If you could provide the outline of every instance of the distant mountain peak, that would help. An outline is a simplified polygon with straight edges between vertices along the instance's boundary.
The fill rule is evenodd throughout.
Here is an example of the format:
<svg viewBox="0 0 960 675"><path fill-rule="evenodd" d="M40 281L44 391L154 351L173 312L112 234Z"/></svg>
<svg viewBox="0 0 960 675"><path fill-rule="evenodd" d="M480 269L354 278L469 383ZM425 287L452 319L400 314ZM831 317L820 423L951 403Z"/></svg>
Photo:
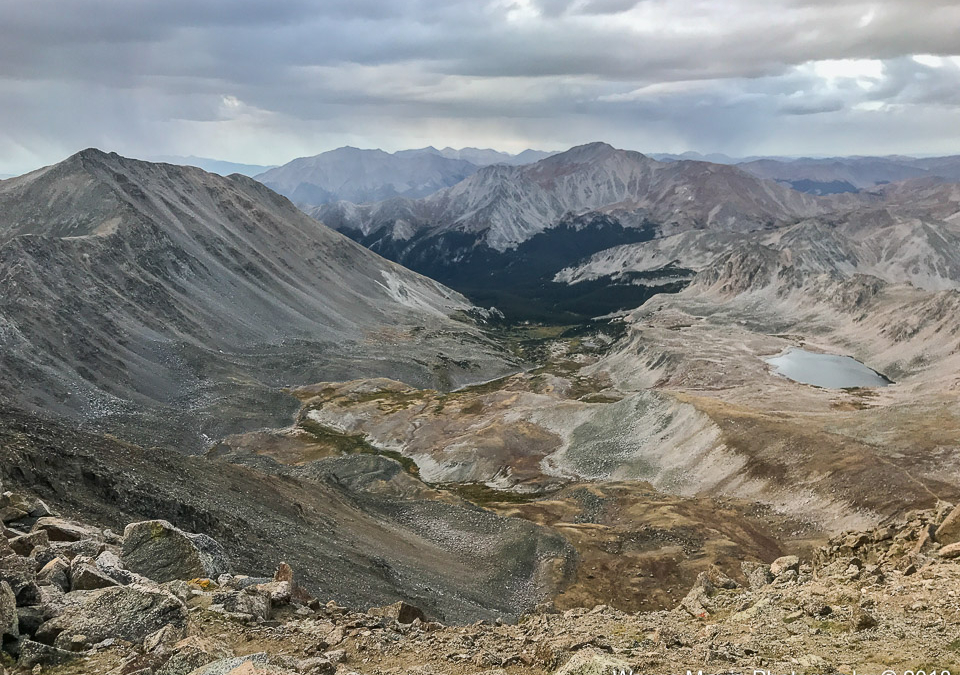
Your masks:
<svg viewBox="0 0 960 675"><path fill-rule="evenodd" d="M78 152L66 159L63 163L69 163L73 161L86 160L93 160L104 161L110 159L114 160L122 158L115 152L107 152L95 147L88 147Z"/></svg>

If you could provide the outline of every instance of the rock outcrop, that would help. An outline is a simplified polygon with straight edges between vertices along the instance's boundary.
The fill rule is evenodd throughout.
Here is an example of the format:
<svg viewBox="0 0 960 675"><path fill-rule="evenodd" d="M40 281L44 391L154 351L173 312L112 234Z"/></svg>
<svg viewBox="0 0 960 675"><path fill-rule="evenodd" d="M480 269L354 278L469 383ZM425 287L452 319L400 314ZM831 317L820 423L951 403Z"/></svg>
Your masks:
<svg viewBox="0 0 960 675"><path fill-rule="evenodd" d="M162 520L156 520L129 524L124 532L121 560L127 569L159 582L200 578L215 578L229 572L230 563L227 554L219 544L207 535L187 533Z"/></svg>

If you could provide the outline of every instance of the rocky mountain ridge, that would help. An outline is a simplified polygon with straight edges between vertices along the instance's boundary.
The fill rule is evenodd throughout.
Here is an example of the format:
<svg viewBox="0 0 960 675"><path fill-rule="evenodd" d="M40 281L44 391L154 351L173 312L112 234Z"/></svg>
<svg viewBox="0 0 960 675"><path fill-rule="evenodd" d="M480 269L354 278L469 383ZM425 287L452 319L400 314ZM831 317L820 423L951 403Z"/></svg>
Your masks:
<svg viewBox="0 0 960 675"><path fill-rule="evenodd" d="M315 217L341 231L356 231L365 236L381 230L393 231L394 239L407 239L425 229L435 236L448 230L477 235L477 242L501 252L556 224L565 213L581 214L592 211L629 215L628 225L637 225L644 221L656 222L663 232L683 229L706 228L746 231L825 210L815 199L769 183L759 182L733 167L699 162L660 163L636 152L617 150L602 142L577 147L523 167L490 166L464 182L420 201L394 200L371 205L334 205L310 211Z"/></svg>
<svg viewBox="0 0 960 675"><path fill-rule="evenodd" d="M450 318L474 310L463 296L383 259L312 220L262 184L243 176L220 177L194 168L141 162L89 149L57 165L0 184L0 338L4 376L0 390L24 407L62 415L154 444L170 443L197 450L225 429L284 422L297 405L281 388L367 369L446 387L508 371L513 366L470 322Z"/></svg>
<svg viewBox="0 0 960 675"><path fill-rule="evenodd" d="M837 209L839 201L821 200L754 177L731 166L687 161L664 163L601 143L593 142L521 167L489 166L456 185L419 200L397 198L371 204L334 203L307 210L311 215L377 252L466 293L477 302L496 305L515 318L561 321L594 317L643 303L653 292L637 285L604 283L572 289L552 282L555 273L595 252L620 244L644 241L688 230L746 232L775 226ZM661 285L674 283L668 278Z"/></svg>

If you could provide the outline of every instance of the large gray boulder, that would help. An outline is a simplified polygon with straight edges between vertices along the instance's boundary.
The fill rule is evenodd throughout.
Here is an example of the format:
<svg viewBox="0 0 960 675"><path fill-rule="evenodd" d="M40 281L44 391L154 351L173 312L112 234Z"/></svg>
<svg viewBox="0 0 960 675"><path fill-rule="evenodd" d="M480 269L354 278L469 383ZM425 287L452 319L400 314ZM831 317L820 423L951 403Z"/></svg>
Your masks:
<svg viewBox="0 0 960 675"><path fill-rule="evenodd" d="M124 568L160 583L177 580L187 580L197 578L215 578L229 571L229 560L222 546L207 535L186 533L163 519L129 524L125 530L121 558Z"/></svg>
<svg viewBox="0 0 960 675"><path fill-rule="evenodd" d="M149 635L168 625L177 630L185 631L187 622L187 609L179 599L162 589L145 586L135 585L108 588L99 590L68 594L69 602L58 616L43 624L37 632L36 639L60 647L70 646L72 638L77 635L83 635L87 644L91 645L112 638L139 644Z"/></svg>

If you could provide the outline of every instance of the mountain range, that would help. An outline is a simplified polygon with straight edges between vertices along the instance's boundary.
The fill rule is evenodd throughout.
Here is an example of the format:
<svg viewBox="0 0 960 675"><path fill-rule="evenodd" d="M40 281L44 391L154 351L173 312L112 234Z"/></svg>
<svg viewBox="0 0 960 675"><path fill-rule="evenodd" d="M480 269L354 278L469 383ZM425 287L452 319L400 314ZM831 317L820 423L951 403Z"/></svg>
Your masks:
<svg viewBox="0 0 960 675"><path fill-rule="evenodd" d="M602 313L644 300L649 290L636 286L625 287L627 294L614 293L604 302L600 288L591 289L589 298L553 299L550 279L556 272L592 253L618 244L650 239L695 228L739 232L766 228L822 213L832 208L829 204L770 181L761 180L733 166L687 161L661 163L636 152L619 150L602 142L577 147L525 166L487 166L453 186L421 199L395 198L370 204L334 203L306 210L314 217L392 260L446 283L482 303L493 303L510 312L531 301L547 312Z"/></svg>

